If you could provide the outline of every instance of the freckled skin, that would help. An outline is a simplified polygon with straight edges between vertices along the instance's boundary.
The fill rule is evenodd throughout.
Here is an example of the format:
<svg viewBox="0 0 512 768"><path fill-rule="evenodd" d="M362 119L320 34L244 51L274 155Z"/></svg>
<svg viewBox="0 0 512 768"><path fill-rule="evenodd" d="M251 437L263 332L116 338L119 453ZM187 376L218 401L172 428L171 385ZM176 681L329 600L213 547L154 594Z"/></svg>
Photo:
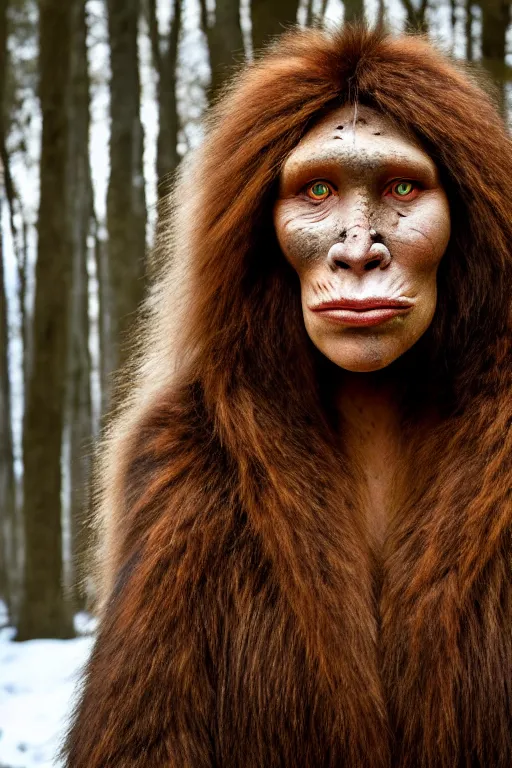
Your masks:
<svg viewBox="0 0 512 768"><path fill-rule="evenodd" d="M274 209L274 222L281 250L299 275L305 326L311 339L321 352L341 368L356 372L376 371L387 366L413 346L428 328L434 315L437 299L436 280L437 270L450 238L450 216L448 202L433 161L412 137L398 130L390 120L368 107L345 106L331 113L310 130L288 157L281 172L279 198ZM331 319L310 309L324 301L376 298L407 301L408 307L395 316L371 326L355 326ZM311 189L314 181L328 184L329 194L323 200L311 199ZM401 200L397 185L402 181L412 184L411 193Z"/></svg>

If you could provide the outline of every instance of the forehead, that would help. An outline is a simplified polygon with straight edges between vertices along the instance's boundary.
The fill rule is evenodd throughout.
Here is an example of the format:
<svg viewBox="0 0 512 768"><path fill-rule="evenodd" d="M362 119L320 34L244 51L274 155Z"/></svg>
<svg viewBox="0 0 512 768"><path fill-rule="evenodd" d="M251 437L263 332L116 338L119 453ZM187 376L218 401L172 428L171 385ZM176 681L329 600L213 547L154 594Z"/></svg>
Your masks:
<svg viewBox="0 0 512 768"><path fill-rule="evenodd" d="M358 105L346 105L329 113L310 129L288 156L283 167L283 174L292 171L297 167L312 160L333 160L345 165L355 164L359 168L366 166L373 166L378 159L385 162L404 159L421 163L435 171L435 164L413 135L401 130L388 118L370 107Z"/></svg>

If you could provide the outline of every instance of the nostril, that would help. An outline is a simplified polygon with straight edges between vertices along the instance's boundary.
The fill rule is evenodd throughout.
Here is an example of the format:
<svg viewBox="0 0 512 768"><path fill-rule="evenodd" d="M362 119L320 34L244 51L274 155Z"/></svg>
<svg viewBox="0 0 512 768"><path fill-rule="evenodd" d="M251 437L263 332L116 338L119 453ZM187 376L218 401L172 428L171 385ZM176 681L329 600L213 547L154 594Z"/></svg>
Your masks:
<svg viewBox="0 0 512 768"><path fill-rule="evenodd" d="M371 261L366 263L364 267L364 270L368 271L376 268L380 266L381 260L379 259L374 259Z"/></svg>

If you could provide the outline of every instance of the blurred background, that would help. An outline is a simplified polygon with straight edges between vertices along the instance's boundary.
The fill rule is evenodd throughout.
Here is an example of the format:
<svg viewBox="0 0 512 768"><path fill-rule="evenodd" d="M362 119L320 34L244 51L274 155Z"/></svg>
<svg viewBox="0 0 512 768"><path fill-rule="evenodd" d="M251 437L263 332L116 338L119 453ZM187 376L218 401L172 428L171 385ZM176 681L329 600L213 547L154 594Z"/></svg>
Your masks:
<svg viewBox="0 0 512 768"><path fill-rule="evenodd" d="M50 765L70 704L76 675L90 650L95 623L87 612L95 600L84 557L93 538L88 522L91 503L89 484L93 446L112 409L112 376L126 358L135 311L152 276L146 260L159 224L157 200L167 192L173 172L182 157L202 140L202 116L231 72L291 24L337 26L343 21L365 18L371 25L383 20L391 30L426 31L444 50L485 70L506 120L512 108L512 43L509 0L132 0L0 0L0 768L23 768Z"/></svg>

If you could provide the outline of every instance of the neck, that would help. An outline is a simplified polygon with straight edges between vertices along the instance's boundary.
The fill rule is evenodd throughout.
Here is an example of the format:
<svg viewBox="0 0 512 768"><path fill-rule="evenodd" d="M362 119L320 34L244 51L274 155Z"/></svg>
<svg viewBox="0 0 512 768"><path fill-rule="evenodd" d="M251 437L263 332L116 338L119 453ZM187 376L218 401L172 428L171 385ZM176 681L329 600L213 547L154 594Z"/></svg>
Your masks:
<svg viewBox="0 0 512 768"><path fill-rule="evenodd" d="M347 371L340 371L336 395L336 403L338 412L349 431L361 437L369 437L385 430L389 434L398 434L400 421L400 395L402 387L395 373L388 369L368 373L355 373Z"/></svg>
<svg viewBox="0 0 512 768"><path fill-rule="evenodd" d="M336 401L346 456L350 461L359 490L361 507L366 521L367 531L373 546L379 549L383 544L389 519L395 506L394 478L402 456L402 433L400 404L402 388L399 379L390 371L385 370L372 373L359 374L341 371Z"/></svg>

